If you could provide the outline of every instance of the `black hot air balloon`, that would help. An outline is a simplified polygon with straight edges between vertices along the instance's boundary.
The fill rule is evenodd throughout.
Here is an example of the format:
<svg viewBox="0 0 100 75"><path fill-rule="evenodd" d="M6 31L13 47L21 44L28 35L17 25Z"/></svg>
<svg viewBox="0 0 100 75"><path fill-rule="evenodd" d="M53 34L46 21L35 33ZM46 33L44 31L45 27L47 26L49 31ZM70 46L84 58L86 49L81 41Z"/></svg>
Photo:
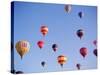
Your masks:
<svg viewBox="0 0 100 75"><path fill-rule="evenodd" d="M77 69L80 70L80 66L82 66L78 63L79 64L76 64Z"/></svg>
<svg viewBox="0 0 100 75"><path fill-rule="evenodd" d="M84 15L84 13L83 12L79 12L78 15L81 19Z"/></svg>
<svg viewBox="0 0 100 75"><path fill-rule="evenodd" d="M42 61L41 64L43 67L45 66L46 62L44 61Z"/></svg>
<svg viewBox="0 0 100 75"><path fill-rule="evenodd" d="M53 44L52 47L52 48L54 51L54 52L58 49L58 45L57 44Z"/></svg>
<svg viewBox="0 0 100 75"><path fill-rule="evenodd" d="M97 49L94 49L93 53L96 57L97 55Z"/></svg>
<svg viewBox="0 0 100 75"><path fill-rule="evenodd" d="M77 33L76 33L79 38L81 39L83 37L84 33L82 29L77 30Z"/></svg>

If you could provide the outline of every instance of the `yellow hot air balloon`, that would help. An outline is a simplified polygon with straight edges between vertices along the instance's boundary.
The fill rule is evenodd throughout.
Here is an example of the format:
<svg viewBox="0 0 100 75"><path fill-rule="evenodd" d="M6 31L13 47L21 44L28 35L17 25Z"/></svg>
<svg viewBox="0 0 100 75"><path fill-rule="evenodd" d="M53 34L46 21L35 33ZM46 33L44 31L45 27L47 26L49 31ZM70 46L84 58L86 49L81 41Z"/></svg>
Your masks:
<svg viewBox="0 0 100 75"><path fill-rule="evenodd" d="M67 60L67 57L63 55L59 55L61 56L58 56L57 61L58 59L58 62L61 66L62 68L64 63L65 64Z"/></svg>
<svg viewBox="0 0 100 75"><path fill-rule="evenodd" d="M16 49L22 60L23 56L24 55L29 51L30 47L30 45L28 41L18 41L16 44Z"/></svg>

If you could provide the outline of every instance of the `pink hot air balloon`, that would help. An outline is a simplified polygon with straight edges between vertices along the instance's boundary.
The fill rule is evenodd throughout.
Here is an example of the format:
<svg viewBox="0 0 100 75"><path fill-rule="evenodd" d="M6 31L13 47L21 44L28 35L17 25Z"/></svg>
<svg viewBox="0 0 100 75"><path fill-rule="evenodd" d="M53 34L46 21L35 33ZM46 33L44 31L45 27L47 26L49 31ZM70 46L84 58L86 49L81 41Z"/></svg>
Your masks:
<svg viewBox="0 0 100 75"><path fill-rule="evenodd" d="M37 42L38 47L41 49L44 45L44 41L41 40Z"/></svg>
<svg viewBox="0 0 100 75"><path fill-rule="evenodd" d="M84 59L85 57L88 53L88 49L84 47L83 46L80 50L80 53L83 57Z"/></svg>

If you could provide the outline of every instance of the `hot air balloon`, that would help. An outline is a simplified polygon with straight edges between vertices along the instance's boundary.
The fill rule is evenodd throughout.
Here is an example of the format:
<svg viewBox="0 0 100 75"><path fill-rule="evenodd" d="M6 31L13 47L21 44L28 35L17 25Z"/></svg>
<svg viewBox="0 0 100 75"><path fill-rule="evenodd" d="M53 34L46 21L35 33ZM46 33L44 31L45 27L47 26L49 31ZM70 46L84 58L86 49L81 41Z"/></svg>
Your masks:
<svg viewBox="0 0 100 75"><path fill-rule="evenodd" d="M37 44L40 49L44 46L44 41L40 40L42 41L38 41Z"/></svg>
<svg viewBox="0 0 100 75"><path fill-rule="evenodd" d="M84 33L82 29L77 30L77 33L76 33L79 38L81 39L83 37Z"/></svg>
<svg viewBox="0 0 100 75"><path fill-rule="evenodd" d="M59 55L57 59L58 61L58 62L61 66L62 68L64 63L65 64L67 60L67 59L64 55L60 55L60 57Z"/></svg>
<svg viewBox="0 0 100 75"><path fill-rule="evenodd" d="M41 26L41 29L40 30L44 37L48 32L48 27L46 26Z"/></svg>
<svg viewBox="0 0 100 75"><path fill-rule="evenodd" d="M81 19L84 15L84 13L83 12L79 12L78 15Z"/></svg>
<svg viewBox="0 0 100 75"><path fill-rule="evenodd" d="M23 72L21 71L17 71L16 74L23 74Z"/></svg>
<svg viewBox="0 0 100 75"><path fill-rule="evenodd" d="M28 41L18 41L16 44L16 49L18 53L21 57L22 60L24 54L25 54L29 51L30 47L30 45Z"/></svg>
<svg viewBox="0 0 100 75"><path fill-rule="evenodd" d="M42 61L41 64L43 67L45 66L46 62L44 61Z"/></svg>
<svg viewBox="0 0 100 75"><path fill-rule="evenodd" d="M97 40L94 40L93 43L96 47L97 45Z"/></svg>
<svg viewBox="0 0 100 75"><path fill-rule="evenodd" d="M97 49L94 49L93 53L96 57L97 55Z"/></svg>
<svg viewBox="0 0 100 75"><path fill-rule="evenodd" d="M82 66L80 64L76 64L77 69L80 70L80 66Z"/></svg>
<svg viewBox="0 0 100 75"><path fill-rule="evenodd" d="M58 49L58 45L57 44L53 44L52 47L52 48L54 51L54 52Z"/></svg>
<svg viewBox="0 0 100 75"><path fill-rule="evenodd" d="M72 6L70 5L65 5L65 11L68 13L70 13L72 8Z"/></svg>
<svg viewBox="0 0 100 75"><path fill-rule="evenodd" d="M84 59L85 57L86 56L88 52L87 48L83 47L80 49L80 53L83 57Z"/></svg>

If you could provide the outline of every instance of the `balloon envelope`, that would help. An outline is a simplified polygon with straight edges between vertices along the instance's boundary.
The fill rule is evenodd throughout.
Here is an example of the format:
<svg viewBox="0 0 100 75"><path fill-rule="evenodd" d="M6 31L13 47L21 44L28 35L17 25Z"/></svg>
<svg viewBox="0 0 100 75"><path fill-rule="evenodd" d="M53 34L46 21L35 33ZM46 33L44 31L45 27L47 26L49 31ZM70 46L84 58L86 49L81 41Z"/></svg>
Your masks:
<svg viewBox="0 0 100 75"><path fill-rule="evenodd" d="M97 55L97 49L94 49L93 53L96 57Z"/></svg>
<svg viewBox="0 0 100 75"><path fill-rule="evenodd" d="M82 66L80 64L76 64L77 69L80 70L80 66Z"/></svg>
<svg viewBox="0 0 100 75"><path fill-rule="evenodd" d="M88 52L87 48L83 47L80 49L80 53L85 59L85 55L86 56Z"/></svg>
<svg viewBox="0 0 100 75"><path fill-rule="evenodd" d="M21 57L22 58L24 54L25 54L29 51L30 47L30 45L28 41L18 41L16 44L16 49L18 53Z"/></svg>
<svg viewBox="0 0 100 75"><path fill-rule="evenodd" d="M61 66L62 68L64 63L65 64L67 60L67 59L64 55L60 55L60 57L59 55L57 59L58 61L58 62Z"/></svg>
<svg viewBox="0 0 100 75"><path fill-rule="evenodd" d="M84 33L82 29L77 30L77 33L76 33L79 38L81 39L82 38Z"/></svg>
<svg viewBox="0 0 100 75"><path fill-rule="evenodd" d="M52 48L55 52L58 48L58 45L57 44L53 44L52 47Z"/></svg>
<svg viewBox="0 0 100 75"><path fill-rule="evenodd" d="M41 64L43 67L44 67L46 63L44 62L46 61L42 61Z"/></svg>
<svg viewBox="0 0 100 75"><path fill-rule="evenodd" d="M41 49L44 45L44 41L41 40L37 42L38 47Z"/></svg>
<svg viewBox="0 0 100 75"><path fill-rule="evenodd" d="M84 15L84 13L83 12L79 12L78 15L81 19Z"/></svg>
<svg viewBox="0 0 100 75"><path fill-rule="evenodd" d="M41 26L40 30L44 37L48 32L48 27L46 26Z"/></svg>
<svg viewBox="0 0 100 75"><path fill-rule="evenodd" d="M65 11L68 13L70 13L72 8L72 6L70 5L65 5Z"/></svg>

